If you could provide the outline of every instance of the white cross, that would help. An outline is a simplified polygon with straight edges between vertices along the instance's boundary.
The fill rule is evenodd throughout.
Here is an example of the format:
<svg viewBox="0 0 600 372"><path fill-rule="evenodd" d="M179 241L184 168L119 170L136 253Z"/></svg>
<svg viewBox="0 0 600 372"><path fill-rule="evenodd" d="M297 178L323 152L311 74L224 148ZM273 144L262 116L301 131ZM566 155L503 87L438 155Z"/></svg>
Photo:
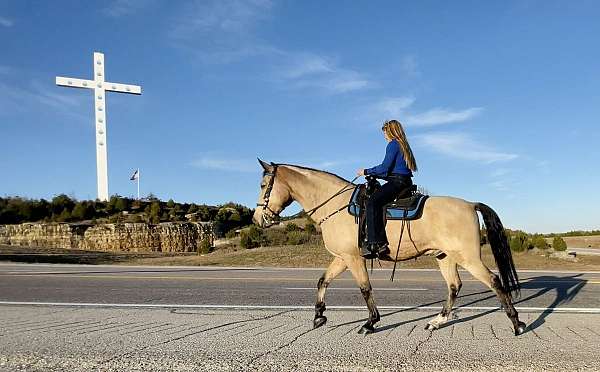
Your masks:
<svg viewBox="0 0 600 372"><path fill-rule="evenodd" d="M105 95L106 91L110 91L141 95L141 86L127 84L106 82L104 72L104 53L94 52L94 80L88 80L56 76L56 84L62 86L80 88L94 89L95 101L96 152L97 158L97 177L98 199L104 201L108 201L109 197L108 188L107 156L106 127L106 110Z"/></svg>

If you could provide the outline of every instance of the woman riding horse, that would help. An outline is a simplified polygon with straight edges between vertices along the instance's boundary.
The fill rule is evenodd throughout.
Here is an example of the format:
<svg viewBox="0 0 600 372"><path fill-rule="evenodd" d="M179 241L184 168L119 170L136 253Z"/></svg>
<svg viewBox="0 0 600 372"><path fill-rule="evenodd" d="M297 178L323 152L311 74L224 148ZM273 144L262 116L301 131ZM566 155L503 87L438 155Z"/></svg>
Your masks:
<svg viewBox="0 0 600 372"><path fill-rule="evenodd" d="M381 164L367 169L359 169L357 173L359 176L364 175L385 179L387 183L373 193L368 200L366 212L367 224L367 244L362 246L361 255L368 260L377 257L385 257L389 254L388 241L385 231L384 218L384 206L406 191L412 184L413 171L417 171L417 165L401 124L396 120L385 121L382 128L385 138L388 142L384 159Z"/></svg>

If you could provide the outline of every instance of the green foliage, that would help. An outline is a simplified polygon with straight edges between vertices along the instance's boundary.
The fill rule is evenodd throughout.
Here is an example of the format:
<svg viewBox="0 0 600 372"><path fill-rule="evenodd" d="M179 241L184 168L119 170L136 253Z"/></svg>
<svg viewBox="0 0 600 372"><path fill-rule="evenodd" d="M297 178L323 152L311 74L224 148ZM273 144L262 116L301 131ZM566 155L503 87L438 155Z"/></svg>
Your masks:
<svg viewBox="0 0 600 372"><path fill-rule="evenodd" d="M532 237L531 243L532 242L533 247L544 250L548 248L548 245L545 239L542 235L536 234Z"/></svg>
<svg viewBox="0 0 600 372"><path fill-rule="evenodd" d="M317 233L316 227L314 223L311 221L307 221L304 231L310 235L313 235Z"/></svg>
<svg viewBox="0 0 600 372"><path fill-rule="evenodd" d="M266 242L269 246L278 246L285 245L288 239L287 234L283 229L277 228L272 228L264 230Z"/></svg>
<svg viewBox="0 0 600 372"><path fill-rule="evenodd" d="M166 204L167 207L170 208L174 208L175 206L175 201L174 203L173 199L169 199Z"/></svg>
<svg viewBox="0 0 600 372"><path fill-rule="evenodd" d="M301 228L296 224L292 222L286 224L285 229L286 232L301 231Z"/></svg>
<svg viewBox="0 0 600 372"><path fill-rule="evenodd" d="M262 229L256 226L251 226L250 228L241 232L240 245L244 248L249 249L253 248L258 247L264 244L265 238Z"/></svg>
<svg viewBox="0 0 600 372"><path fill-rule="evenodd" d="M303 244L309 241L310 237L311 236L307 233L302 231L288 231L287 234L287 244L294 245L298 245Z"/></svg>
<svg viewBox="0 0 600 372"><path fill-rule="evenodd" d="M67 222L71 220L71 214L68 209L65 208L60 214L56 219L57 222Z"/></svg>
<svg viewBox="0 0 600 372"><path fill-rule="evenodd" d="M237 236L236 231L236 229L231 229L233 230L229 230L225 235L225 238L230 239L232 239L236 237Z"/></svg>
<svg viewBox="0 0 600 372"><path fill-rule="evenodd" d="M555 251L566 251L567 247L567 245L565 241L560 237L557 236L553 238L552 246Z"/></svg>
<svg viewBox="0 0 600 372"><path fill-rule="evenodd" d="M209 237L204 237L200 242L198 248L198 254L207 254L213 251L214 247L212 246L211 241Z"/></svg>
<svg viewBox="0 0 600 372"><path fill-rule="evenodd" d="M509 241L511 250L517 252L521 252L531 248L532 246L531 242L527 234L521 231L516 231L518 232L513 233Z"/></svg>
<svg viewBox="0 0 600 372"><path fill-rule="evenodd" d="M84 202L78 202L73 209L71 215L72 219L77 221L90 219L94 217L95 211L92 205L88 202L82 201Z"/></svg>
<svg viewBox="0 0 600 372"><path fill-rule="evenodd" d="M160 221L161 207L159 202L157 201L153 201L150 207L150 219L151 223L156 224L158 224Z"/></svg>

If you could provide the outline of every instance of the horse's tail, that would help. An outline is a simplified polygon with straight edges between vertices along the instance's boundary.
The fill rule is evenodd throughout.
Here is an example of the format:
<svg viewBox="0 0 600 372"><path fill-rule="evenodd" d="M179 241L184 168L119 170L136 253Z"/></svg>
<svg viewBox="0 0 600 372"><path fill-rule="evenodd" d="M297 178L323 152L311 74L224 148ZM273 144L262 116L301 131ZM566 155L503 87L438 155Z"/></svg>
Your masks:
<svg viewBox="0 0 600 372"><path fill-rule="evenodd" d="M504 229L499 217L493 209L482 203L475 203L475 210L477 210L482 214L487 233L487 238L490 245L499 271L501 284L507 293L512 293L518 297L520 294L520 285L517 272L514 264L508 240L505 234Z"/></svg>

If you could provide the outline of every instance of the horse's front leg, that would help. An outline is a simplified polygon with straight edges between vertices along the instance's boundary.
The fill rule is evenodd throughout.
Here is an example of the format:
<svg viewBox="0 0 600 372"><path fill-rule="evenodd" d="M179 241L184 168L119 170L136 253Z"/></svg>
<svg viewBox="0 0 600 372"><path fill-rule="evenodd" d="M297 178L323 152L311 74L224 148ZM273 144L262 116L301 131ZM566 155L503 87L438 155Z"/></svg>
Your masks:
<svg viewBox="0 0 600 372"><path fill-rule="evenodd" d="M348 266L361 291L367 305L369 312L369 317L366 323L361 328L358 333L361 334L369 334L374 332L374 326L380 319L380 315L375 302L372 292L372 288L369 279L364 259L358 256L358 249L357 251L357 256L350 259Z"/></svg>
<svg viewBox="0 0 600 372"><path fill-rule="evenodd" d="M315 317L313 323L313 328L317 328L325 324L328 319L323 315L326 308L325 305L325 295L327 288L331 281L347 269L346 263L340 258L336 257L329 266L325 273L320 278L317 285L318 292L317 293L317 301L315 307Z"/></svg>

